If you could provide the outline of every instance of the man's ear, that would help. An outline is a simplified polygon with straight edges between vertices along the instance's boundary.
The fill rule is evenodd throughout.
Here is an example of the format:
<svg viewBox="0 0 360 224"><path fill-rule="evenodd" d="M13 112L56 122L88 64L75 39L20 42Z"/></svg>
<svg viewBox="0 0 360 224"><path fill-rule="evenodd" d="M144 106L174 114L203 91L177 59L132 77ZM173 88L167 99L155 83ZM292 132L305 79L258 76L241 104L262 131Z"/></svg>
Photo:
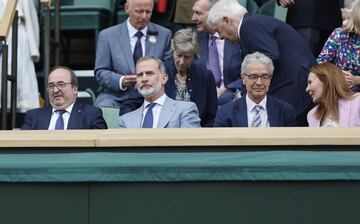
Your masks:
<svg viewBox="0 0 360 224"><path fill-rule="evenodd" d="M240 78L243 79L245 78L245 75L241 73L240 74Z"/></svg>
<svg viewBox="0 0 360 224"><path fill-rule="evenodd" d="M128 3L126 2L124 5L125 12L129 15L128 11L129 7Z"/></svg>
<svg viewBox="0 0 360 224"><path fill-rule="evenodd" d="M225 24L229 25L232 21L230 17L226 16L222 16L224 17L222 18L225 23Z"/></svg>
<svg viewBox="0 0 360 224"><path fill-rule="evenodd" d="M162 78L162 84L165 85L168 80L168 75L166 74L164 74Z"/></svg>

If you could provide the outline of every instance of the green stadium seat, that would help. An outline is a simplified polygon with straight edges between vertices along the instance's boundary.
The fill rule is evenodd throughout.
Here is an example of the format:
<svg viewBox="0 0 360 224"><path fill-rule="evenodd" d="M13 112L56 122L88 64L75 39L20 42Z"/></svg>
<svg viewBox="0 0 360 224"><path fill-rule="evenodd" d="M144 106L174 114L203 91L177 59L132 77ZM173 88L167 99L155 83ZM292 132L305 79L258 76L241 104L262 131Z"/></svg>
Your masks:
<svg viewBox="0 0 360 224"><path fill-rule="evenodd" d="M103 111L103 116L108 127L109 128L118 128L119 126L119 108L107 107L101 107L102 113Z"/></svg>
<svg viewBox="0 0 360 224"><path fill-rule="evenodd" d="M252 0L238 0L238 1L240 4L241 5L245 7L249 13L257 13L258 11L258 7L256 3L257 2L255 2Z"/></svg>
<svg viewBox="0 0 360 224"><path fill-rule="evenodd" d="M260 7L258 13L264 15L270 16L278 19L282 21L285 21L286 19L287 9L277 5L276 0L271 0L267 2Z"/></svg>
<svg viewBox="0 0 360 224"><path fill-rule="evenodd" d="M61 0L61 31L74 30L80 31L89 30L94 32L95 38L95 44L97 39L98 33L103 29L113 24L114 18L116 0ZM54 9L52 6L52 19L54 19ZM52 29L54 29L54 22L52 22Z"/></svg>

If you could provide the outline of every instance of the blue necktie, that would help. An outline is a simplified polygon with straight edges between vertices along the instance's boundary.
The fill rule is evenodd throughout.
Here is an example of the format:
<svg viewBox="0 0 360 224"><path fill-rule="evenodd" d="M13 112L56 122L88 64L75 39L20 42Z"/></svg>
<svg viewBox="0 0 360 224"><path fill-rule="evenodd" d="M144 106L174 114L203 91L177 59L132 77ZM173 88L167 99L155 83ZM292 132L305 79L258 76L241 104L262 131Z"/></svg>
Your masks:
<svg viewBox="0 0 360 224"><path fill-rule="evenodd" d="M216 44L216 41L217 37L215 36L211 36L210 44L209 48L208 65L209 68L213 73L217 87L220 87L221 83L221 72L219 62L219 56Z"/></svg>
<svg viewBox="0 0 360 224"><path fill-rule="evenodd" d="M262 109L262 106L261 105L257 105L254 107L255 113L255 114L252 121L251 126L252 127L260 127L261 125L261 118L260 113Z"/></svg>
<svg viewBox="0 0 360 224"><path fill-rule="evenodd" d="M136 63L140 57L141 58L143 55L141 42L141 38L143 35L143 33L139 31L134 35L138 38L136 43L135 46L134 50L133 55L134 64L136 65Z"/></svg>
<svg viewBox="0 0 360 224"><path fill-rule="evenodd" d="M65 110L57 110L56 113L57 111L59 115L56 121L55 128L55 130L64 130L64 125L63 114L67 111Z"/></svg>
<svg viewBox="0 0 360 224"><path fill-rule="evenodd" d="M145 115L143 123L142 128L153 128L153 113L152 111L153 107L157 104L155 103L151 103L147 105L148 110L147 111Z"/></svg>

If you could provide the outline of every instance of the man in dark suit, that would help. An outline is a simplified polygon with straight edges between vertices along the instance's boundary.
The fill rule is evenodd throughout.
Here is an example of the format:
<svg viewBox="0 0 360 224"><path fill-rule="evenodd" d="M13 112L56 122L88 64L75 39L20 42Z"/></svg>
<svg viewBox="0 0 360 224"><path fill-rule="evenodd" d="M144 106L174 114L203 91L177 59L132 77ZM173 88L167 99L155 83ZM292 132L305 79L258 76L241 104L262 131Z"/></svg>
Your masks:
<svg viewBox="0 0 360 224"><path fill-rule="evenodd" d="M322 49L323 45L334 29L342 25L341 6L341 0L277 0L278 4L288 8L286 22L298 31L303 37L310 47L312 51L314 56L317 57Z"/></svg>
<svg viewBox="0 0 360 224"><path fill-rule="evenodd" d="M240 48L238 44L234 44L227 40L220 39L218 33L213 29L207 25L207 17L208 11L216 1L214 0L196 0L192 8L193 12L192 20L196 23L201 51L200 52L200 56L198 62L204 65L213 72L215 80L217 81L217 93L219 97L219 101L221 101L221 95L229 91L228 85L238 80L241 68L241 64L242 60ZM209 63L213 63L211 57L212 38L216 38L214 43L218 51L218 56L216 62L219 66L220 70L217 71L217 66L213 66ZM219 77L215 76L219 72ZM241 88L242 84L238 87ZM232 96L235 94L231 94Z"/></svg>
<svg viewBox="0 0 360 224"><path fill-rule="evenodd" d="M134 86L136 82L135 67L136 60L140 57L146 55L156 56L162 60L167 61L171 56L171 34L170 30L150 22L154 1L152 0L126 0L125 9L130 18L120 24L110 27L100 32L97 46L95 68L94 70L97 81L103 90L96 99L95 106L110 106L120 108L121 114L134 110L142 103L143 99L135 90Z"/></svg>
<svg viewBox="0 0 360 224"><path fill-rule="evenodd" d="M242 78L247 91L246 95L219 108L214 123L214 127L279 127L296 126L295 112L293 108L290 104L267 95L269 88L274 68L273 64L270 58L258 52L247 55L244 59L242 66L241 78Z"/></svg>
<svg viewBox="0 0 360 224"><path fill-rule="evenodd" d="M307 84L308 71L310 67L316 63L316 62L309 48L298 33L291 27L287 24L271 17L247 13L246 9L239 4L237 0L219 0L210 10L208 16L208 22L217 29L221 37L230 40L235 43L239 43L243 54L246 55L258 51L264 54L272 59L275 68L269 91L269 95L285 101L289 103L294 107L297 117L298 125L303 126L307 126L306 116L312 105L311 99L305 91Z"/></svg>
<svg viewBox="0 0 360 224"><path fill-rule="evenodd" d="M61 66L54 69L50 74L48 78L48 85L47 90L48 90L50 106L31 110L26 113L24 123L21 129L24 130L55 130L78 129L106 129L107 126L103 117L101 109L88 105L84 105L76 101L78 90L78 81L76 76L73 71L69 68Z"/></svg>

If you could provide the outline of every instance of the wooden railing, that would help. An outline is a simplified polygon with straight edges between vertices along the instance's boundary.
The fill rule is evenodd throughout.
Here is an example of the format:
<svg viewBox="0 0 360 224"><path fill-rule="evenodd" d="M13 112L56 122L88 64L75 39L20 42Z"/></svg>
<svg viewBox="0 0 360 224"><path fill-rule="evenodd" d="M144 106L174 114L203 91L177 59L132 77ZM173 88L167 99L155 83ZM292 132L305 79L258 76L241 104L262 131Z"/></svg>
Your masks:
<svg viewBox="0 0 360 224"><path fill-rule="evenodd" d="M151 148L156 151L163 147L172 148L176 150L188 149L209 150L249 150L250 147L256 150L262 149L273 150L317 150L321 148L324 150L332 150L331 147L337 146L343 150L353 150L360 151L360 128L317 128L295 127L293 128L209 128L187 129L120 129L98 130L78 130L56 131L41 130L37 131L0 131L0 148L20 148L24 147L36 149L51 150L54 148L62 148L71 150L75 149L88 148L106 150L106 148L116 148L120 150L132 148L136 150L136 148Z"/></svg>
<svg viewBox="0 0 360 224"><path fill-rule="evenodd" d="M16 97L17 89L17 53L18 21L18 17L16 9L17 0L7 1L4 13L0 21L0 40L2 43L1 55L2 55L1 94L1 129L3 130L7 129L7 82L11 80L11 129L15 128L16 116L16 103L17 95ZM8 75L8 51L7 38L11 26L12 28L12 43L11 76Z"/></svg>

